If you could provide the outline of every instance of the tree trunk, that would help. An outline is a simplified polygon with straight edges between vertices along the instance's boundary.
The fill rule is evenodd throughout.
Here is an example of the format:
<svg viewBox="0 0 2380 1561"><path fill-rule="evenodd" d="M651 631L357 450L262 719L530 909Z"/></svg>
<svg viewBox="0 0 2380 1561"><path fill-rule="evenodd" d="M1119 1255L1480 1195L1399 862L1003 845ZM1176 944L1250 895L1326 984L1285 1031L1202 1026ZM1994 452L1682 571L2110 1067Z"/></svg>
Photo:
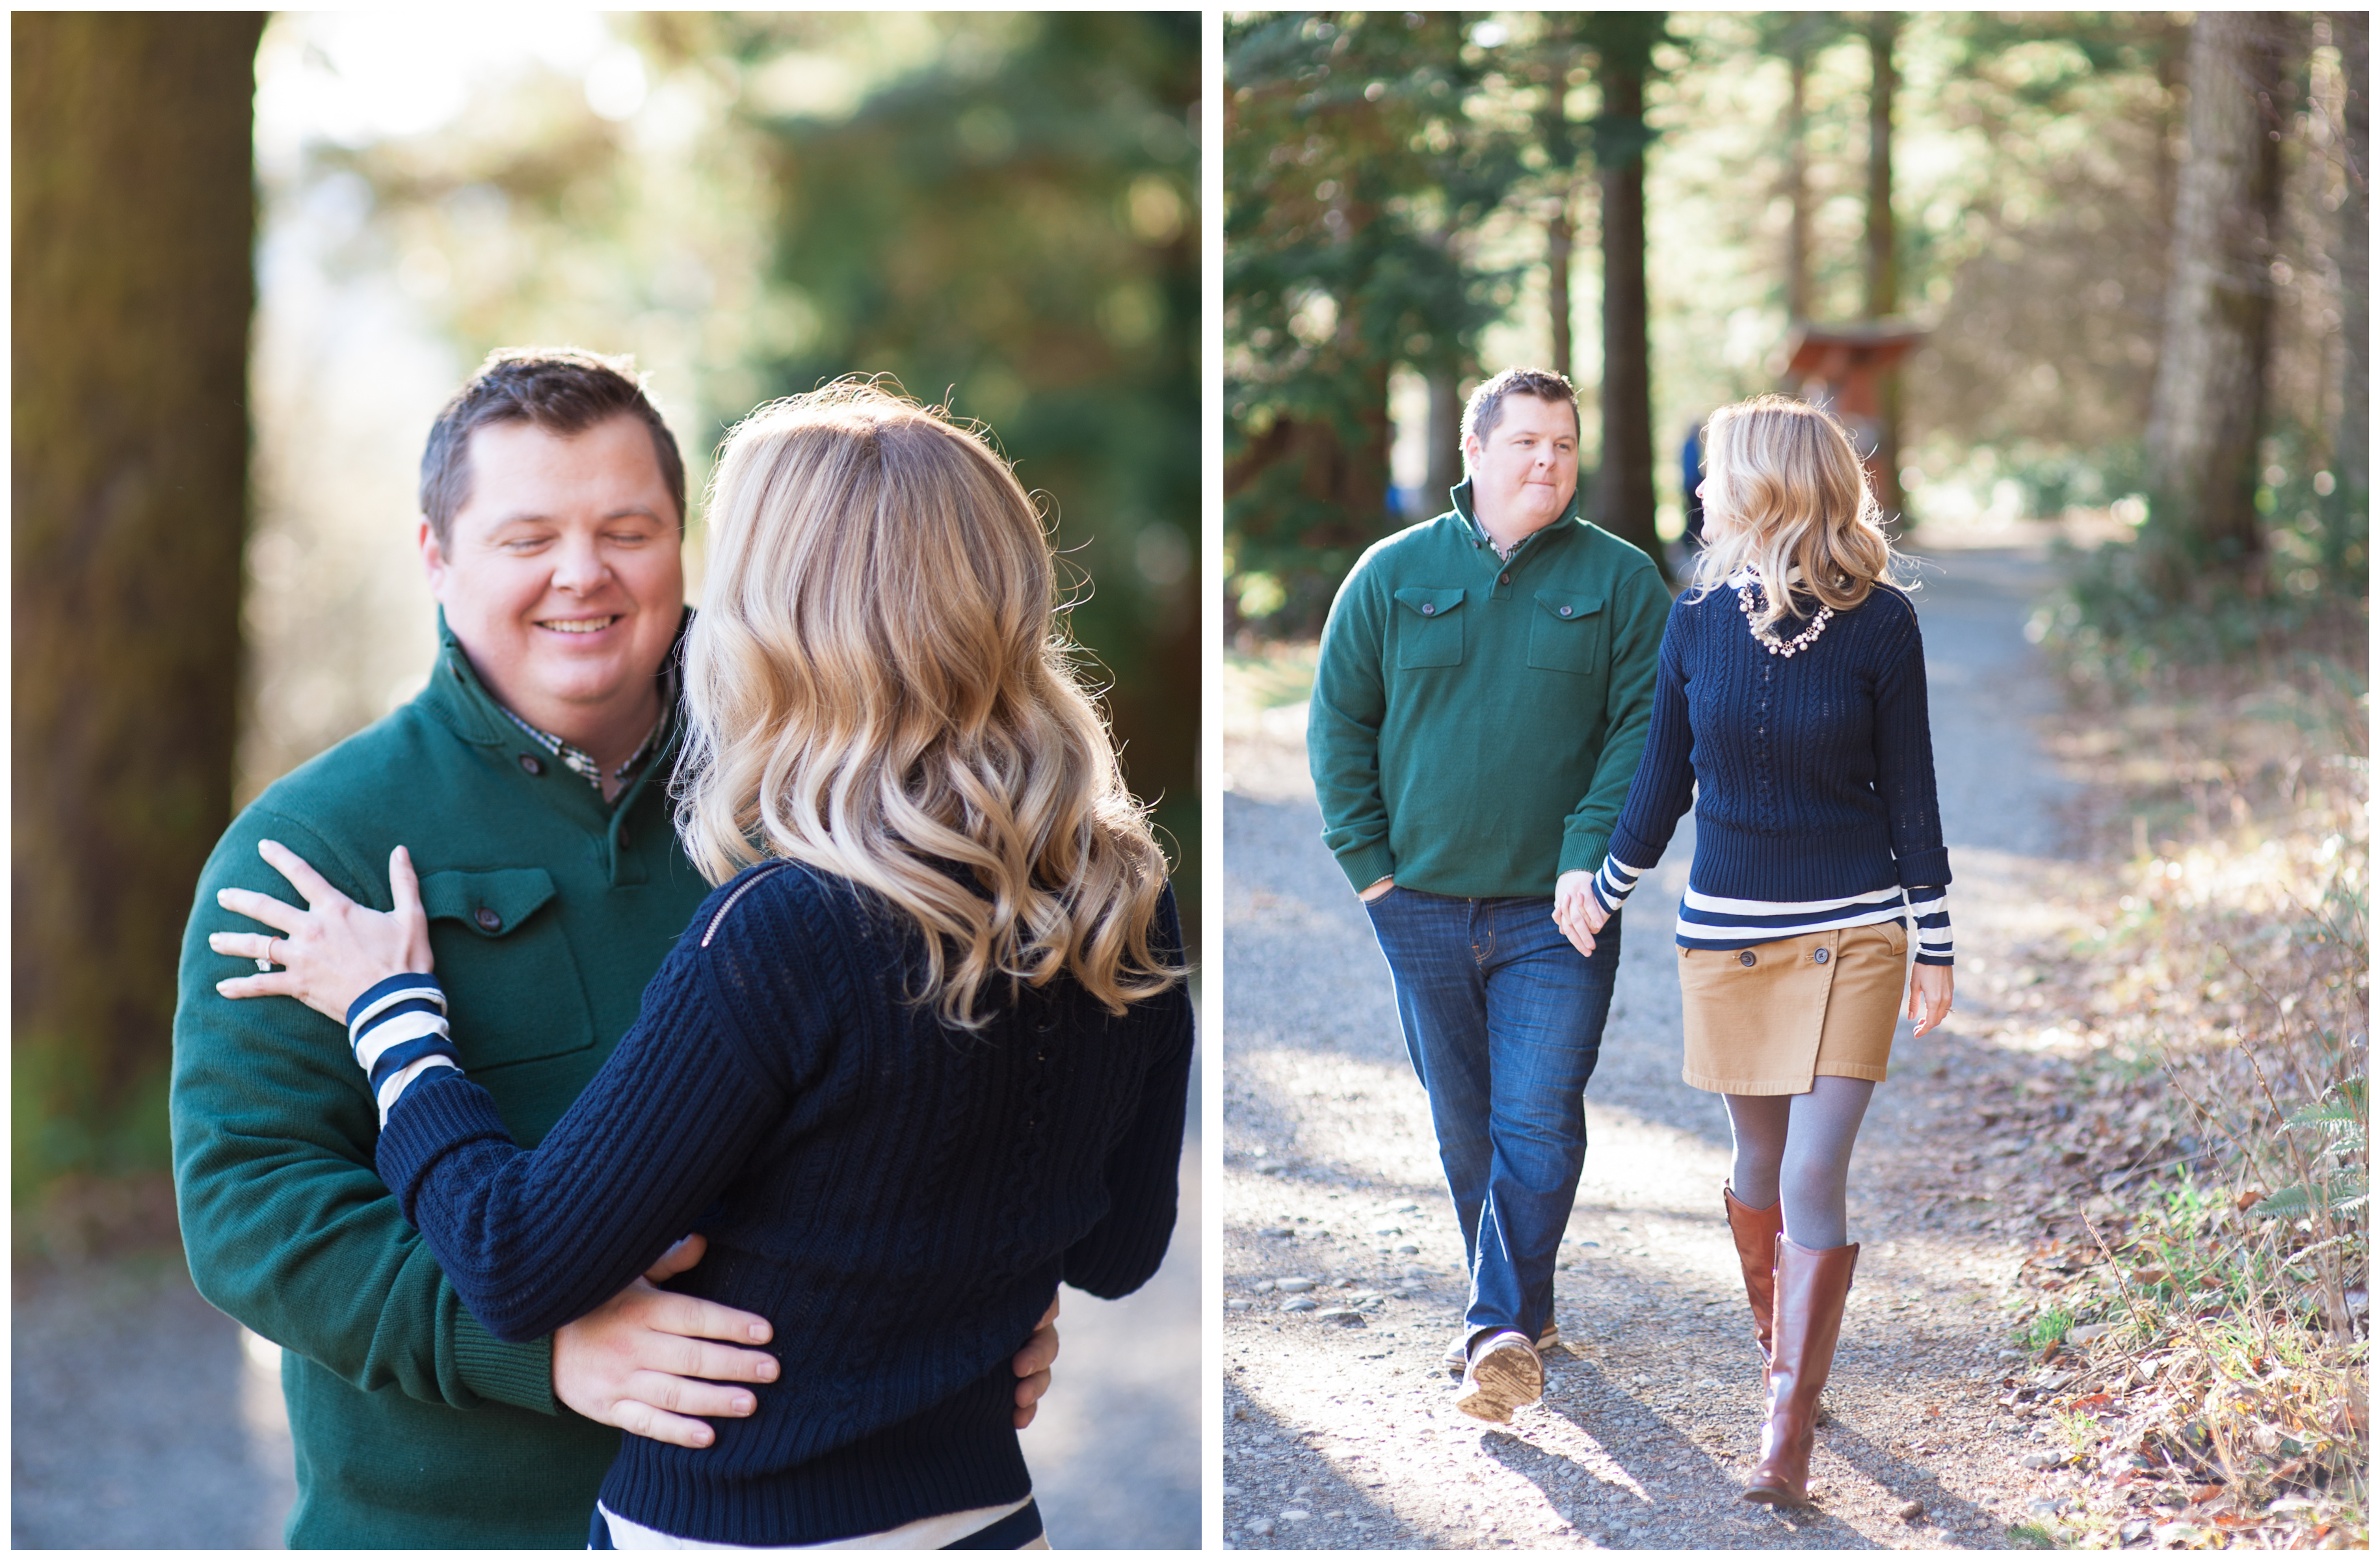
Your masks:
<svg viewBox="0 0 2380 1561"><path fill-rule="evenodd" d="M2281 192L2277 99L2289 64L2289 19L2277 14L2204 11L2197 14L2187 63L2188 147L2180 171L2161 353L2146 435L2153 500L2151 522L2142 537L2146 581L2168 599L2183 598L2207 571L2227 571L2252 590L2261 579L2262 531L2253 505L2271 332L2271 261Z"/></svg>
<svg viewBox="0 0 2380 1561"><path fill-rule="evenodd" d="M1571 193L1566 184L1558 193L1559 205L1548 227L1548 299L1552 356L1549 367L1566 378L1574 380L1573 362L1571 276L1575 232L1571 211Z"/></svg>
<svg viewBox="0 0 2380 1561"><path fill-rule="evenodd" d="M1898 312L1897 238L1892 206L1891 141L1897 75L1893 58L1900 18L1892 12L1873 14L1868 31L1871 68L1867 227L1866 313L1871 320L1883 320ZM1903 502L1900 475L1900 372L1896 366L1878 375L1876 467L1878 484L1877 500L1888 520L1900 517Z"/></svg>
<svg viewBox="0 0 2380 1561"><path fill-rule="evenodd" d="M1452 370L1439 370L1427 375L1428 411L1427 416L1428 464L1426 478L1426 512L1432 517L1444 513L1451 504L1448 494L1463 478L1461 444L1461 419L1464 405L1460 380Z"/></svg>
<svg viewBox="0 0 2380 1561"><path fill-rule="evenodd" d="M2333 242L2343 306L2338 421L2334 435L2331 467L2335 486L2325 504L2324 561L2326 581L2335 589L2345 587L2364 569L2368 538L2369 465L2368 137L2368 12L2331 12L2331 33L2341 55L2345 186Z"/></svg>
<svg viewBox="0 0 2380 1561"><path fill-rule="evenodd" d="M1656 527L1647 318L1643 104L1645 61L1633 51L1604 49L1599 54L1604 150L1598 156L1601 236L1604 269L1601 459L1597 506L1598 524L1649 554L1668 579L1670 572Z"/></svg>
<svg viewBox="0 0 2380 1561"><path fill-rule="evenodd" d="M239 628L249 445L245 374L252 294L251 104L261 14L18 13L13 19L14 320L14 1067L17 1188L64 1171L147 1168L165 1160L164 1087L181 934L200 866L230 817L241 644Z"/></svg>
<svg viewBox="0 0 2380 1561"><path fill-rule="evenodd" d="M1789 58L1791 91L1787 117L1787 191L1791 211L1786 256L1786 298L1789 322L1797 323L1811 319L1810 251L1810 209L1807 158L1807 55L1797 49Z"/></svg>
<svg viewBox="0 0 2380 1561"><path fill-rule="evenodd" d="M1576 234L1573 214L1577 139L1568 108L1569 76L1576 58L1575 43L1549 18L1543 69L1545 100L1539 113L1539 138L1550 168L1549 182L1556 205L1548 224L1548 306L1552 371L1573 379L1573 331L1571 276Z"/></svg>
<svg viewBox="0 0 2380 1561"><path fill-rule="evenodd" d="M1361 390L1354 415L1356 440L1351 445L1333 418L1280 418L1224 470L1224 497L1233 497L1277 467L1283 469L1279 480L1300 499L1302 513L1325 517L1286 542L1309 549L1361 547L1385 534L1392 520L1387 506L1392 428L1389 409L1389 365L1359 362L1345 366L1343 382Z"/></svg>

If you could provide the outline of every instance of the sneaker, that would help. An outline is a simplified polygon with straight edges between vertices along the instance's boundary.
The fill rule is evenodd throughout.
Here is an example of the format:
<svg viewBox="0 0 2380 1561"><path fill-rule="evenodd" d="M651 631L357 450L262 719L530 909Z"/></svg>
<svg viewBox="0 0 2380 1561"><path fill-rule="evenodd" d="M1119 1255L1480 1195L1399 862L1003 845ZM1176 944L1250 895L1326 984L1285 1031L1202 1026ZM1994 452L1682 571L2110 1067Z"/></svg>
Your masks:
<svg viewBox="0 0 2380 1561"><path fill-rule="evenodd" d="M1472 1354L1453 1407L1468 1416L1493 1422L1509 1422L1514 1409L1538 1401L1542 1394L1543 1366L1537 1353L1524 1335L1510 1329L1485 1335Z"/></svg>
<svg viewBox="0 0 2380 1561"><path fill-rule="evenodd" d="M1472 1330L1465 1328L1457 1335L1448 1347L1442 1359L1448 1376L1458 1381L1463 1377L1467 1365L1466 1348ZM1549 1321L1535 1346L1541 1355L1561 1342L1558 1322Z"/></svg>

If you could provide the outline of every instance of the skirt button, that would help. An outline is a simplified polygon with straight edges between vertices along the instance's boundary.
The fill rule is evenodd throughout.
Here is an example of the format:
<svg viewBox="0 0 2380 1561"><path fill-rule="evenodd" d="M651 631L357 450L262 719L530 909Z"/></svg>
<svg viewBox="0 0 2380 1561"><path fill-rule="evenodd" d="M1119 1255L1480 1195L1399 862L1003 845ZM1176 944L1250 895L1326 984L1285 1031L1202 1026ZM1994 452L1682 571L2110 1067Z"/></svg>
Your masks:
<svg viewBox="0 0 2380 1561"><path fill-rule="evenodd" d="M1739 952L1739 964L1744 967L1751 967L1756 964L1757 957L1752 950L1748 949Z"/></svg>
<svg viewBox="0 0 2380 1561"><path fill-rule="evenodd" d="M1824 965L1828 963L1830 957L1830 951L1823 946L1814 951L1812 957L1814 964Z"/></svg>

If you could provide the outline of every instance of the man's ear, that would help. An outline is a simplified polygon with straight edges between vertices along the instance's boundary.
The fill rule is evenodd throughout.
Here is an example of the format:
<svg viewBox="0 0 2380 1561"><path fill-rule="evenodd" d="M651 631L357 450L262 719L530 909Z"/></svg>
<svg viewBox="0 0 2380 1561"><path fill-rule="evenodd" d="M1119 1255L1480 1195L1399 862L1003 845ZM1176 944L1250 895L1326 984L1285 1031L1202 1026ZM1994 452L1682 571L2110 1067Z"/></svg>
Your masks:
<svg viewBox="0 0 2380 1561"><path fill-rule="evenodd" d="M443 548L432 527L426 518L419 523L417 539L426 576L434 598L440 596L448 567Z"/></svg>

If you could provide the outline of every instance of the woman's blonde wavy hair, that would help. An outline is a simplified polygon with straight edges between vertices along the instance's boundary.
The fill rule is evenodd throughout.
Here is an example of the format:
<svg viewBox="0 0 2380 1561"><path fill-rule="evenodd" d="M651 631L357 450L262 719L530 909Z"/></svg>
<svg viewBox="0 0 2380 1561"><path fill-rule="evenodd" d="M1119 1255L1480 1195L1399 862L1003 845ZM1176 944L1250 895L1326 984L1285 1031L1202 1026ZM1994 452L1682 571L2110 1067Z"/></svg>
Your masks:
<svg viewBox="0 0 2380 1561"><path fill-rule="evenodd" d="M1882 515L1850 433L1832 414L1807 402L1770 393L1721 408L1706 421L1703 440L1706 471L1704 545L1694 563L1691 585L1697 600L1746 568L1759 582L1764 604L1754 618L1755 628L1772 633L1785 616L1808 616L1820 606L1844 612L1864 603L1877 581L1899 584L1901 562L1882 528Z"/></svg>
<svg viewBox="0 0 2380 1561"><path fill-rule="evenodd" d="M1167 869L1141 807L1125 789L1110 736L1053 625L1055 568L1038 512L1002 458L944 413L869 381L851 379L757 409L726 437L710 482L706 597L686 645L687 745L675 785L679 828L693 861L713 884L766 857L805 863L863 885L922 926L931 965L923 992L948 1023L978 1029L1018 992L1069 974L1112 1012L1163 992L1184 974L1155 954L1149 938Z"/></svg>

